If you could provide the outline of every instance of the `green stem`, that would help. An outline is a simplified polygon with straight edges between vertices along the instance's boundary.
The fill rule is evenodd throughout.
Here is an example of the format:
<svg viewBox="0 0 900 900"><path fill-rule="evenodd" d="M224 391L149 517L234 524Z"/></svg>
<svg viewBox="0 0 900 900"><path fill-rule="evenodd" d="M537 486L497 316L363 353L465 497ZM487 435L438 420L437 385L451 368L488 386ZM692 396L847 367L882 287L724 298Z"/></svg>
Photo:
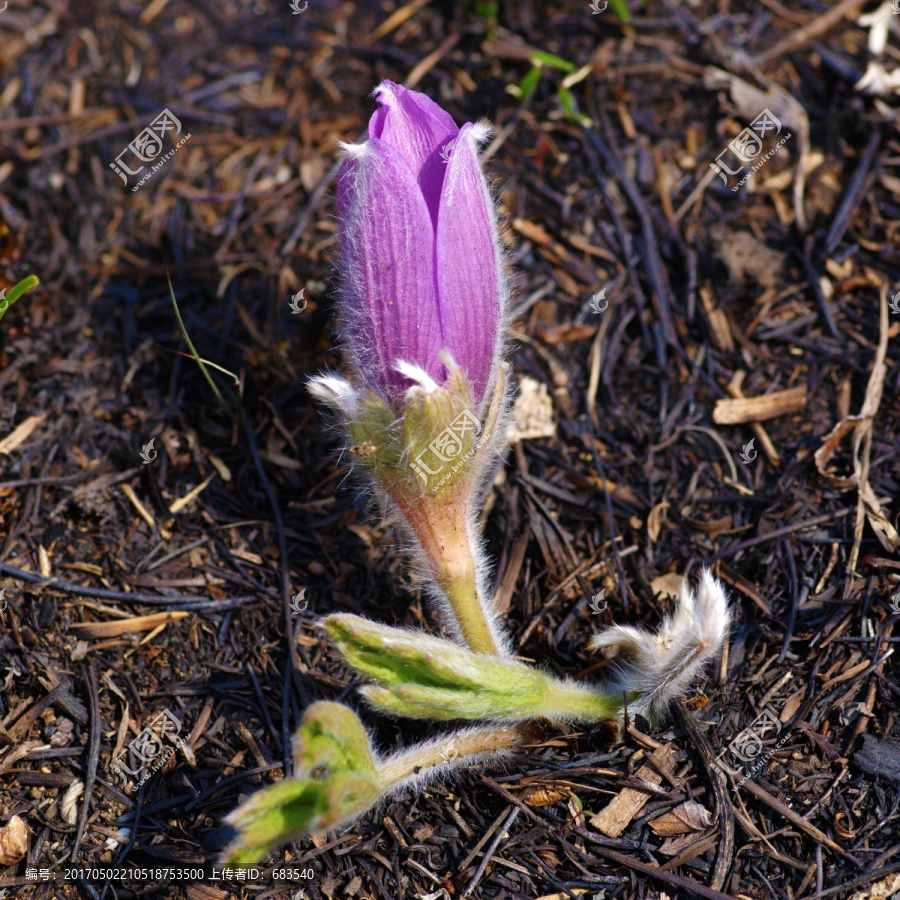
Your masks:
<svg viewBox="0 0 900 900"><path fill-rule="evenodd" d="M438 573L437 581L446 594L467 644L474 652L495 655L500 653L487 620L481 598L478 591L474 560L468 547L468 557L459 565L452 567L448 565L443 572Z"/></svg>
<svg viewBox="0 0 900 900"><path fill-rule="evenodd" d="M543 708L539 714L552 721L562 718L568 721L594 722L617 717L621 713L622 699L614 695L594 689L564 683L548 679L550 690L543 704Z"/></svg>

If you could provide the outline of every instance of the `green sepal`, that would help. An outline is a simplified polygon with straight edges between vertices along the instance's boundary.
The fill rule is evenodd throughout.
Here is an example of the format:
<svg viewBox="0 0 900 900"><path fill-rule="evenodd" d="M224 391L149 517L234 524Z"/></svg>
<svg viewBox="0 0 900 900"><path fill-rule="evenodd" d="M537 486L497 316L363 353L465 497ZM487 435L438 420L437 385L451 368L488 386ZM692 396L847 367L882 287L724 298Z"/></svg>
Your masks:
<svg viewBox="0 0 900 900"><path fill-rule="evenodd" d="M288 778L258 792L226 818L238 830L238 836L223 854L222 864L229 869L254 863L278 846L307 835L312 831L330 828L349 820L365 811L379 797L380 787L374 778L349 772L338 772L321 781Z"/></svg>
<svg viewBox="0 0 900 900"><path fill-rule="evenodd" d="M350 708L337 703L322 701L313 704L306 710L293 742L293 756L295 768L295 778L310 775L317 771L324 774L339 772L355 772L376 777L376 769L366 732L360 720Z"/></svg>
<svg viewBox="0 0 900 900"><path fill-rule="evenodd" d="M226 820L238 830L239 836L224 853L223 864L228 867L237 867L255 862L275 847L305 833L316 819L322 806L322 787L320 783L304 780L285 779L258 792L229 815Z"/></svg>
<svg viewBox="0 0 900 900"><path fill-rule="evenodd" d="M351 443L351 450L361 463L379 477L388 476L402 467L403 449L397 417L383 398L371 391L365 391L359 398L353 416L347 423L348 433Z"/></svg>
<svg viewBox="0 0 900 900"><path fill-rule="evenodd" d="M473 459L487 436L484 425L474 408L469 383L464 373L447 354L443 359L450 373L444 385L428 391L420 387L411 388L399 402L401 406L400 413L373 391L362 392L351 415L347 416L347 428L353 454L395 498L421 498L442 503L447 501L448 492L457 490L464 480L473 476Z"/></svg>
<svg viewBox="0 0 900 900"><path fill-rule="evenodd" d="M255 794L229 815L227 821L237 829L238 836L224 854L222 864L232 867L253 863L277 846L317 830L330 828L347 821L362 813L378 799L382 789L376 764L363 725L352 710L340 704L322 701L312 704L305 712L293 742L294 776L267 787Z"/></svg>
<svg viewBox="0 0 900 900"><path fill-rule="evenodd" d="M512 692L532 692L532 688L543 683L546 677L539 671L507 658L475 653L453 642L411 631L378 624L351 614L336 614L326 618L323 623L324 628L345 659L353 668L384 685L418 684L473 692L490 691L501 694Z"/></svg>
<svg viewBox="0 0 900 900"><path fill-rule="evenodd" d="M460 483L471 471L471 459L482 438L483 423L474 409L468 380L462 370L455 366L450 366L450 374L444 386L430 392L414 388L407 393L402 426L402 440L411 472L425 496L433 497Z"/></svg>
<svg viewBox="0 0 900 900"><path fill-rule="evenodd" d="M413 684L403 684L388 688L370 685L360 689L360 693L376 708L385 713L407 718L425 718L439 720L503 720L522 721L540 717L547 691L541 691L539 696L512 696L485 690L470 691Z"/></svg>

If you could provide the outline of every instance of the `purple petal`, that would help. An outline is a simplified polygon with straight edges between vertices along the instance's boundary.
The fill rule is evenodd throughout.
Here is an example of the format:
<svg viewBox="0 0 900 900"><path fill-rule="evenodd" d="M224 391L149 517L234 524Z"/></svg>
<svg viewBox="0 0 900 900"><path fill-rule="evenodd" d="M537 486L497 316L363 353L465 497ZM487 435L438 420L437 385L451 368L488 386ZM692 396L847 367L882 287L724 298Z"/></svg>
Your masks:
<svg viewBox="0 0 900 900"><path fill-rule="evenodd" d="M446 169L440 151L457 136L459 130L449 114L424 94L406 89L390 81L384 81L375 90L375 97L382 107L373 114L369 123L369 137L382 139L399 151L414 172L432 217L432 222L436 221L441 189Z"/></svg>
<svg viewBox="0 0 900 900"><path fill-rule="evenodd" d="M386 396L396 395L411 384L394 369L399 359L418 365L440 384L444 379L444 368L439 359L440 329L434 274L434 237L431 219L412 170L398 152L382 140L371 139L344 160L339 171L337 193L341 251L342 311L347 327L347 347L366 386Z"/></svg>
<svg viewBox="0 0 900 900"><path fill-rule="evenodd" d="M495 365L499 362L501 325L506 295L506 282L493 202L478 156L471 123L463 126L453 148L441 195L435 248L437 285L443 347L447 348L468 377L476 404L480 404L493 377Z"/></svg>

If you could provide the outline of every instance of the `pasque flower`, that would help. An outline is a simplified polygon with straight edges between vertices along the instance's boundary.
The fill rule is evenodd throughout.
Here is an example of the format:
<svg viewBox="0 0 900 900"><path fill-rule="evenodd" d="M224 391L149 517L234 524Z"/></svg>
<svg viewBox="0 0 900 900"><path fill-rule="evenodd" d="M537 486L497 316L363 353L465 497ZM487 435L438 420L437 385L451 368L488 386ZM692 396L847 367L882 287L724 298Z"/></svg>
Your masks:
<svg viewBox="0 0 900 900"><path fill-rule="evenodd" d="M337 187L339 234L339 305L345 353L352 372L349 381L330 374L312 380L311 392L340 410L349 434L352 452L409 530L420 565L456 638L482 653L504 649L503 635L484 598L486 566L475 526L475 514L497 459L508 402L502 352L508 289L494 203L477 152L488 131L487 125L468 123L458 128L449 114L428 97L385 80L374 93L381 106L370 118L368 141L345 146Z"/></svg>
<svg viewBox="0 0 900 900"><path fill-rule="evenodd" d="M487 564L476 526L476 515L498 456L508 402L502 346L508 292L494 209L476 149L487 128L470 124L457 128L448 114L425 96L385 81L375 92L381 107L371 118L367 142L346 147L338 182L340 310L351 377L318 376L310 391L339 410L349 436L349 448L386 503L405 523L419 562L457 642L373 623L352 615L331 615L322 625L347 663L370 682L361 692L374 708L399 717L494 721L491 725L466 727L389 755L379 755L352 709L323 701L308 707L294 741L293 775L256 793L228 817L237 832L222 861L230 867L246 865L290 839L350 822L388 794L441 776L455 766L498 759L539 735L546 722L617 722L626 703L642 713L659 713L714 656L727 638L730 616L724 591L709 572L703 575L696 595L686 588L675 610L654 634L638 626L614 626L593 640L592 647L620 647L617 680L612 686L579 683L530 667L513 658L487 595Z"/></svg>
<svg viewBox="0 0 900 900"><path fill-rule="evenodd" d="M440 354L445 350L466 375L477 408L492 388L500 358L503 319L507 290L493 201L478 157L478 145L488 133L486 125L468 123L458 129L450 115L428 97L385 80L374 93L381 106L370 118L368 140L358 145L343 145L346 155L339 172L337 193L340 247L341 307L346 329L345 340L360 383L384 397L394 399L414 383L443 385L450 373Z"/></svg>

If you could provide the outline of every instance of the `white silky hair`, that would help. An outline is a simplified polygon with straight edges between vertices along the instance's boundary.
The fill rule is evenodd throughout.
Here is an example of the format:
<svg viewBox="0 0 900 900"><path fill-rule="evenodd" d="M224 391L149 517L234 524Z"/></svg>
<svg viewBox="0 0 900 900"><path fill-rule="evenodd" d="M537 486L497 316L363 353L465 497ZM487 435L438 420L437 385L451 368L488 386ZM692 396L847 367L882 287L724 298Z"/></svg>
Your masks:
<svg viewBox="0 0 900 900"><path fill-rule="evenodd" d="M432 393L438 389L438 385L424 369L417 365L403 360L398 360L394 366L395 370L416 383L416 387L421 388L427 394Z"/></svg>
<svg viewBox="0 0 900 900"><path fill-rule="evenodd" d="M308 389L315 398L346 415L351 415L356 407L360 393L345 379L338 375L325 374L314 376L308 380Z"/></svg>
<svg viewBox="0 0 900 900"><path fill-rule="evenodd" d="M631 626L614 626L593 637L589 648L619 647L622 660L617 662L615 686L625 693L639 695L629 706L637 712L657 716L664 712L670 701L681 695L704 668L718 653L728 637L731 619L727 598L722 584L706 568L702 574L695 594L685 583L674 611L666 617L655 633L643 628Z"/></svg>

